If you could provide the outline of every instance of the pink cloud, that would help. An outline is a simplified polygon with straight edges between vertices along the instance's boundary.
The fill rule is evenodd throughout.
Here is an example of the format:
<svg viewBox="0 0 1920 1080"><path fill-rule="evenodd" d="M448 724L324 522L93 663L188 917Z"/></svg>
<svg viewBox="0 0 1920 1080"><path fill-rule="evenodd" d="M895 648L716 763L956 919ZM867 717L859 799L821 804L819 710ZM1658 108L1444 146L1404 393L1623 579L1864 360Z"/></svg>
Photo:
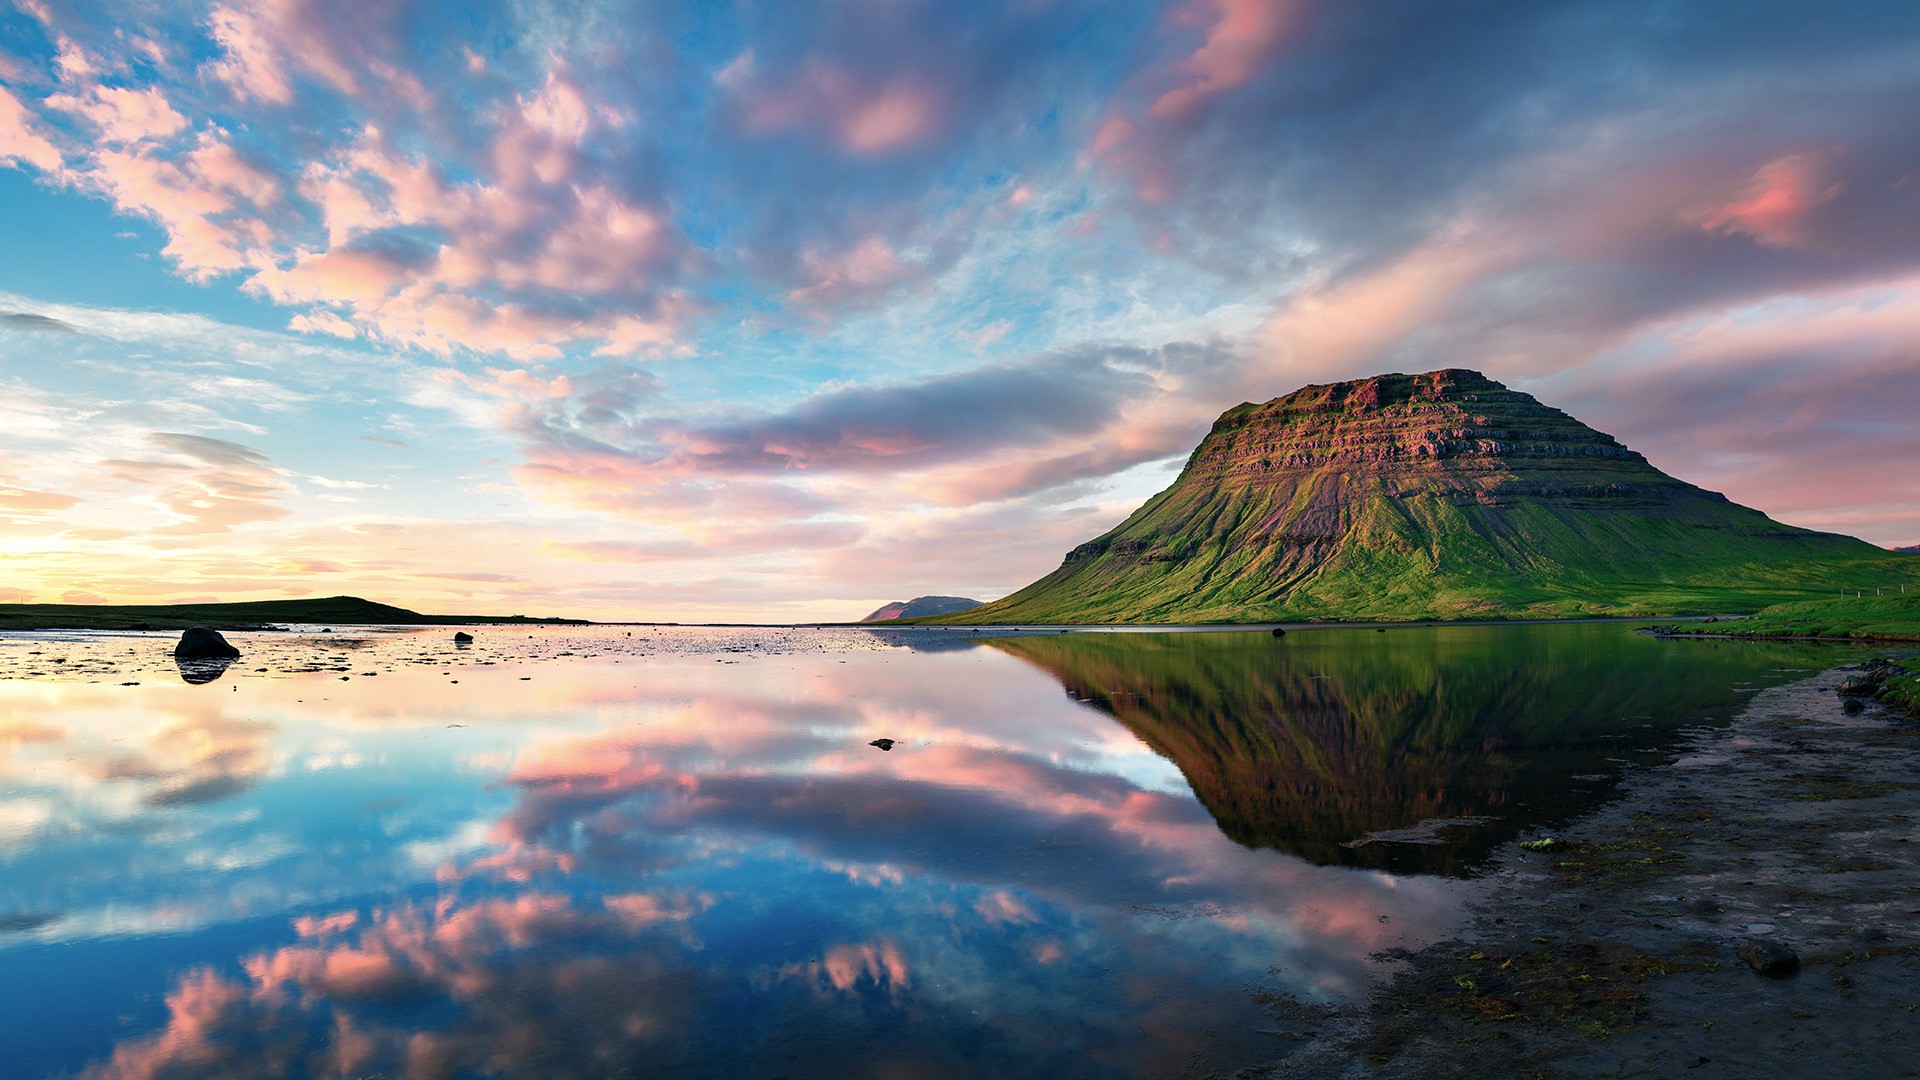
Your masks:
<svg viewBox="0 0 1920 1080"><path fill-rule="evenodd" d="M1207 104L1248 84L1306 37L1320 12L1319 0L1185 0L1170 16L1177 25L1205 28L1205 38L1194 51L1149 67L1122 89L1088 143L1087 157L1126 177L1138 199L1152 205L1174 201L1184 181L1177 164L1179 146L1192 137ZM1141 117L1138 102L1143 95L1152 95Z"/></svg>
<svg viewBox="0 0 1920 1080"><path fill-rule="evenodd" d="M81 115L97 128L107 142L122 144L169 138L187 127L189 122L176 110L159 90L151 87L141 90L94 85L86 96L67 94L51 96L45 100L49 107Z"/></svg>
<svg viewBox="0 0 1920 1080"><path fill-rule="evenodd" d="M1711 232L1747 234L1763 245L1785 248L1804 246L1811 240L1809 217L1815 208L1835 198L1842 190L1826 154L1793 154L1777 158L1760 167L1736 199L1693 218L1701 229Z"/></svg>
<svg viewBox="0 0 1920 1080"><path fill-rule="evenodd" d="M803 254L803 264L811 282L791 291L787 298L791 303L811 307L839 306L861 299L869 299L917 277L918 268L900 258L893 246L884 236L874 235L866 238L850 249L838 252L828 252L812 248Z"/></svg>
<svg viewBox="0 0 1920 1080"><path fill-rule="evenodd" d="M879 153L922 140L935 131L938 117L938 102L929 88L908 83L896 83L883 88L874 96L853 106L841 119L842 138L848 148L861 153Z"/></svg>
<svg viewBox="0 0 1920 1080"><path fill-rule="evenodd" d="M424 85L397 59L400 21L406 13L406 7L377 0L240 0L216 5L208 16L209 34L222 49L222 56L205 64L205 73L228 87L238 99L284 106L295 102L292 73L305 72L346 96L367 100L400 101L415 109L425 109L433 99Z"/></svg>
<svg viewBox="0 0 1920 1080"><path fill-rule="evenodd" d="M827 134L844 150L863 155L881 154L923 142L939 132L944 109L942 93L931 84L904 76L865 81L837 66L821 61L812 62L798 78L783 84L752 82L754 72L748 56L744 67L728 66L720 86L734 92L741 104L747 128L753 132L770 133L807 128Z"/></svg>
<svg viewBox="0 0 1920 1080"><path fill-rule="evenodd" d="M34 117L8 88L0 85L0 164L23 162L44 172L53 173L61 168L63 155L43 131Z"/></svg>
<svg viewBox="0 0 1920 1080"><path fill-rule="evenodd" d="M1182 22L1199 23L1211 16L1213 21L1202 46L1173 66L1181 84L1155 98L1148 112L1158 120L1179 119L1214 97L1247 83L1288 45L1297 41L1310 26L1313 12L1304 0L1192 0L1175 15Z"/></svg>

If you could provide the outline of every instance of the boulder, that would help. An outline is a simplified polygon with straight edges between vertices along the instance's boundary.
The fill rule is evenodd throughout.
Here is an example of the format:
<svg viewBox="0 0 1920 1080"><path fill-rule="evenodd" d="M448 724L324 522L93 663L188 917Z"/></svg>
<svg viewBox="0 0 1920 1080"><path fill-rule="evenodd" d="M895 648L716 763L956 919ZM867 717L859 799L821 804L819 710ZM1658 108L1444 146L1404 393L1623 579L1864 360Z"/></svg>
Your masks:
<svg viewBox="0 0 1920 1080"><path fill-rule="evenodd" d="M1871 678L1858 675L1847 675L1837 688L1837 693L1844 697L1869 697L1874 695L1880 687L1880 681Z"/></svg>
<svg viewBox="0 0 1920 1080"><path fill-rule="evenodd" d="M1750 938L1741 942L1736 950L1738 956L1760 975L1775 978L1788 978L1798 973L1801 963L1799 955L1790 947L1782 943L1763 939Z"/></svg>
<svg viewBox="0 0 1920 1080"><path fill-rule="evenodd" d="M1272 636L1276 638L1284 637L1286 633L1286 629L1277 627L1272 630Z"/></svg>
<svg viewBox="0 0 1920 1080"><path fill-rule="evenodd" d="M209 628L197 626L185 630L175 648L174 653L175 658L216 659L235 659L241 655L240 651L225 640L220 633Z"/></svg>
<svg viewBox="0 0 1920 1080"><path fill-rule="evenodd" d="M464 632L456 632L453 639L456 644L470 644L475 640L472 634Z"/></svg>

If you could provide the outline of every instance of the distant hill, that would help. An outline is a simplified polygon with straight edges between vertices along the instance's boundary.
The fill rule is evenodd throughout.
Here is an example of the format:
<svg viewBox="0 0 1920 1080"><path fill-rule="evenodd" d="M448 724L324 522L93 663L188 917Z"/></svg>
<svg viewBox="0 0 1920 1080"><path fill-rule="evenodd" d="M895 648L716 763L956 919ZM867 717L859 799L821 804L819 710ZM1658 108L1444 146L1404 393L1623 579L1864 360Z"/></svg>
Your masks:
<svg viewBox="0 0 1920 1080"><path fill-rule="evenodd" d="M422 625L536 623L580 623L584 620L504 616L430 615L350 596L315 599L174 605L96 605L16 604L0 605L0 630L45 629L180 629L198 624L222 630L290 623L334 625Z"/></svg>
<svg viewBox="0 0 1920 1080"><path fill-rule="evenodd" d="M949 596L921 596L905 602L895 602L884 605L859 621L863 623L895 620L905 618L940 616L980 607L984 602L968 598Z"/></svg>
<svg viewBox="0 0 1920 1080"><path fill-rule="evenodd" d="M1175 482L1114 529L1068 553L1059 569L1007 598L951 618L960 623L1224 622L1719 613L1835 594L1840 589L1920 580L1915 563L1855 538L1792 527L1654 469L1642 455L1562 412L1470 370L1451 369L1311 386L1261 404L1242 404L1222 414Z"/></svg>
<svg viewBox="0 0 1920 1080"><path fill-rule="evenodd" d="M1910 546L1897 547L1893 549L1897 552L1907 554L1920 554L1920 545L1912 545Z"/></svg>

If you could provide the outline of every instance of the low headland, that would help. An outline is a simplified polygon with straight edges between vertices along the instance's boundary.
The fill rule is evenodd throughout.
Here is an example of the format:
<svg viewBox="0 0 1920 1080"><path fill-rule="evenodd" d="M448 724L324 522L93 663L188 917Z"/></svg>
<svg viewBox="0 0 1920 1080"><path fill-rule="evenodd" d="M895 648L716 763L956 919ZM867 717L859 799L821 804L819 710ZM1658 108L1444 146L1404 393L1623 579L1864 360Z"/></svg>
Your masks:
<svg viewBox="0 0 1920 1080"><path fill-rule="evenodd" d="M0 631L57 630L179 630L199 625L218 630L263 630L291 624L356 625L587 625L585 620L548 617L426 614L349 595L312 599L160 605L0 604Z"/></svg>

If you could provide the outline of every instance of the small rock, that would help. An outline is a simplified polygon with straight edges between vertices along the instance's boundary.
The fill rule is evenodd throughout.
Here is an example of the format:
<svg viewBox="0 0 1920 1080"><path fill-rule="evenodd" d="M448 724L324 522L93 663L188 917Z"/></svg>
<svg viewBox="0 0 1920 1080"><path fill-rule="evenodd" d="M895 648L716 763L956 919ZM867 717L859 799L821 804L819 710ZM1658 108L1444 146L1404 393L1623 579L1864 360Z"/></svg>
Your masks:
<svg viewBox="0 0 1920 1080"><path fill-rule="evenodd" d="M1850 715L1858 714L1864 710L1864 704L1860 698L1856 697L1847 697L1842 704L1842 709L1843 713Z"/></svg>
<svg viewBox="0 0 1920 1080"><path fill-rule="evenodd" d="M1272 636L1276 638L1280 638L1285 636L1286 632L1283 628L1276 627L1272 631Z"/></svg>
<svg viewBox="0 0 1920 1080"><path fill-rule="evenodd" d="M185 630L174 651L175 658L215 658L234 659L241 655L240 651L224 639L220 633L206 627L196 627Z"/></svg>
<svg viewBox="0 0 1920 1080"><path fill-rule="evenodd" d="M1850 675L1844 678L1837 689L1837 693L1844 697L1868 697L1874 695L1879 688L1879 682L1871 678L1858 675Z"/></svg>
<svg viewBox="0 0 1920 1080"><path fill-rule="evenodd" d="M475 640L472 634L464 632L456 632L453 639L456 644L470 644Z"/></svg>
<svg viewBox="0 0 1920 1080"><path fill-rule="evenodd" d="M884 751L890 751L895 744L895 740L888 738L879 738L871 741L868 745L876 747Z"/></svg>
<svg viewBox="0 0 1920 1080"><path fill-rule="evenodd" d="M1800 957L1793 949L1780 942L1760 939L1748 939L1741 942L1736 951L1738 956L1760 975L1775 978L1786 978L1797 974L1800 968Z"/></svg>

